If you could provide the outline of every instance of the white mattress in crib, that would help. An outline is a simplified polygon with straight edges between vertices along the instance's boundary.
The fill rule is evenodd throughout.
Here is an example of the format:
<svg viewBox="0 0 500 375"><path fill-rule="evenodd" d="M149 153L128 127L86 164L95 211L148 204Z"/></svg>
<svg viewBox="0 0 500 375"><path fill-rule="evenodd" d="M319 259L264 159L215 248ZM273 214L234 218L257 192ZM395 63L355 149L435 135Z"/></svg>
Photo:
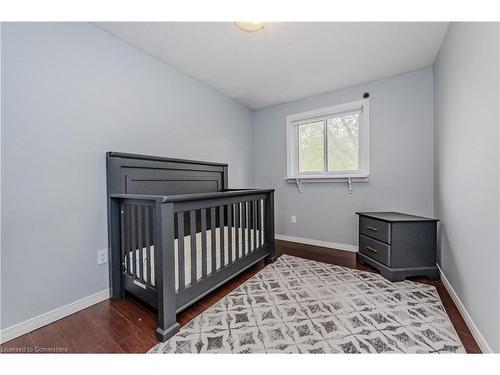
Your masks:
<svg viewBox="0 0 500 375"><path fill-rule="evenodd" d="M229 245L229 229L226 225L224 228L224 264L227 264L236 259L236 231L239 231L238 240L239 257L243 257L243 229L231 228L232 232L232 254L228 253ZM186 287L192 283L191 276L191 239L189 235L184 237L184 277ZM149 283L149 272L147 268L147 260L148 252L146 248L142 248L142 257L144 277L140 274L139 262L141 258L138 250L136 250L136 267L137 277ZM202 241L201 232L196 233L196 256L197 280L201 279L202 275ZM213 272L212 267L212 253L211 249L212 245L211 234L211 230L206 230L207 271L207 275ZM175 285L176 291L179 290L179 258L178 239L176 239L174 245L175 267ZM220 227L215 228L216 250L216 265L215 270L218 270L221 266L220 235ZM246 229L246 235L245 240L247 253L255 249L254 244L253 229ZM151 269L151 285L154 285L155 279L154 256L154 248L152 245L149 250ZM257 244L263 243L261 236L264 236L264 230L256 230L256 236ZM131 255L125 265L126 270L129 266L131 270L133 266L133 259Z"/></svg>

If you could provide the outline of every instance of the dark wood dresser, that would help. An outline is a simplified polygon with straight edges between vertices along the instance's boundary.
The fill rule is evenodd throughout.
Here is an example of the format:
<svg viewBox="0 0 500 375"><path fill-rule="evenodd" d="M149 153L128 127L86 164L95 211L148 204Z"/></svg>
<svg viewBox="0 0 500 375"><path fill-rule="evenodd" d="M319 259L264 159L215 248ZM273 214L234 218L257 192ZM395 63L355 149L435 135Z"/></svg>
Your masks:
<svg viewBox="0 0 500 375"><path fill-rule="evenodd" d="M436 264L436 236L438 219L423 217L395 212L356 212L359 216L359 251L356 256L359 263L367 264L379 270L384 277L391 281L401 281L410 276L426 276L431 279L438 279L438 270Z"/></svg>

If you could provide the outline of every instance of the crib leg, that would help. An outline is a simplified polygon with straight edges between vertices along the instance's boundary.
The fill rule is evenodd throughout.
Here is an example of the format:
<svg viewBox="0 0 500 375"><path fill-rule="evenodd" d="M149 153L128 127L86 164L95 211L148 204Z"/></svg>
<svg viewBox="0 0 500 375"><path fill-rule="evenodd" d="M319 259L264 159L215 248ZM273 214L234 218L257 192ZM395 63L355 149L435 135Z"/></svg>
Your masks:
<svg viewBox="0 0 500 375"><path fill-rule="evenodd" d="M275 250L274 240L270 243L269 247L270 249L270 253L265 259L265 263L268 264L275 262L277 259L276 253Z"/></svg>
<svg viewBox="0 0 500 375"><path fill-rule="evenodd" d="M158 318L159 322L159 326L156 330L156 337L162 342L166 341L180 330L180 325L176 321L175 310L173 316L174 317L165 315L165 313L161 314L163 316L160 316L160 311Z"/></svg>
<svg viewBox="0 0 500 375"><path fill-rule="evenodd" d="M277 260L277 256L272 256L270 255L264 259L265 263L265 264L269 264L273 263Z"/></svg>
<svg viewBox="0 0 500 375"><path fill-rule="evenodd" d="M275 236L274 219L274 192L269 193L267 198L266 213L266 238L270 239L269 242L269 248L270 254L265 259L266 264L273 263L277 258L275 248L275 244L274 240Z"/></svg>
<svg viewBox="0 0 500 375"><path fill-rule="evenodd" d="M158 327L156 331L156 335L159 340L163 342L167 340L180 330L180 326L176 320L176 303L175 280L174 238L174 212L172 203L157 203L155 210L155 263L158 286Z"/></svg>
<svg viewBox="0 0 500 375"><path fill-rule="evenodd" d="M112 300L124 298L124 290L122 280L121 250L122 242L120 229L121 213L121 202L117 199L109 199L108 206L109 213L108 218L108 226L110 235L109 238L109 263L110 285L110 296Z"/></svg>

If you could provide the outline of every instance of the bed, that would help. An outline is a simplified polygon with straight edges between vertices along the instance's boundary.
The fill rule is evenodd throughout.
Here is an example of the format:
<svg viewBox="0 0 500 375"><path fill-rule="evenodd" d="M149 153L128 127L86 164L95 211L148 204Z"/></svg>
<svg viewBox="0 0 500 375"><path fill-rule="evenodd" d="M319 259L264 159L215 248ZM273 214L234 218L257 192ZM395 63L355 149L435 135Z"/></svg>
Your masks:
<svg viewBox="0 0 500 375"><path fill-rule="evenodd" d="M274 238L274 189L228 189L228 165L224 164L113 152L107 152L108 231L110 254L110 293L112 299L119 299L130 293L158 310L158 327L155 335L164 342L180 329L175 315L224 283L263 259L269 262L275 261Z"/></svg>

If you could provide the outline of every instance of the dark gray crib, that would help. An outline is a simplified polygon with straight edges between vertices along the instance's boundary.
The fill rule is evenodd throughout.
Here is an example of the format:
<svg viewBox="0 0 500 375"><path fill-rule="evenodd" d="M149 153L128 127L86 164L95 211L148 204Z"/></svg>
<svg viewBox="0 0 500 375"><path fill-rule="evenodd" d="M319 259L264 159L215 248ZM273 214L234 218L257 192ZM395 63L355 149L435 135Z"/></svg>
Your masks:
<svg viewBox="0 0 500 375"><path fill-rule="evenodd" d="M107 152L108 227L110 255L110 287L112 299L123 298L127 291L157 309L158 315L157 337L164 342L179 330L176 314L222 284L264 258L268 261L275 261L274 238L274 189L254 189L242 190L228 189L228 165L222 164L112 152Z"/></svg>

